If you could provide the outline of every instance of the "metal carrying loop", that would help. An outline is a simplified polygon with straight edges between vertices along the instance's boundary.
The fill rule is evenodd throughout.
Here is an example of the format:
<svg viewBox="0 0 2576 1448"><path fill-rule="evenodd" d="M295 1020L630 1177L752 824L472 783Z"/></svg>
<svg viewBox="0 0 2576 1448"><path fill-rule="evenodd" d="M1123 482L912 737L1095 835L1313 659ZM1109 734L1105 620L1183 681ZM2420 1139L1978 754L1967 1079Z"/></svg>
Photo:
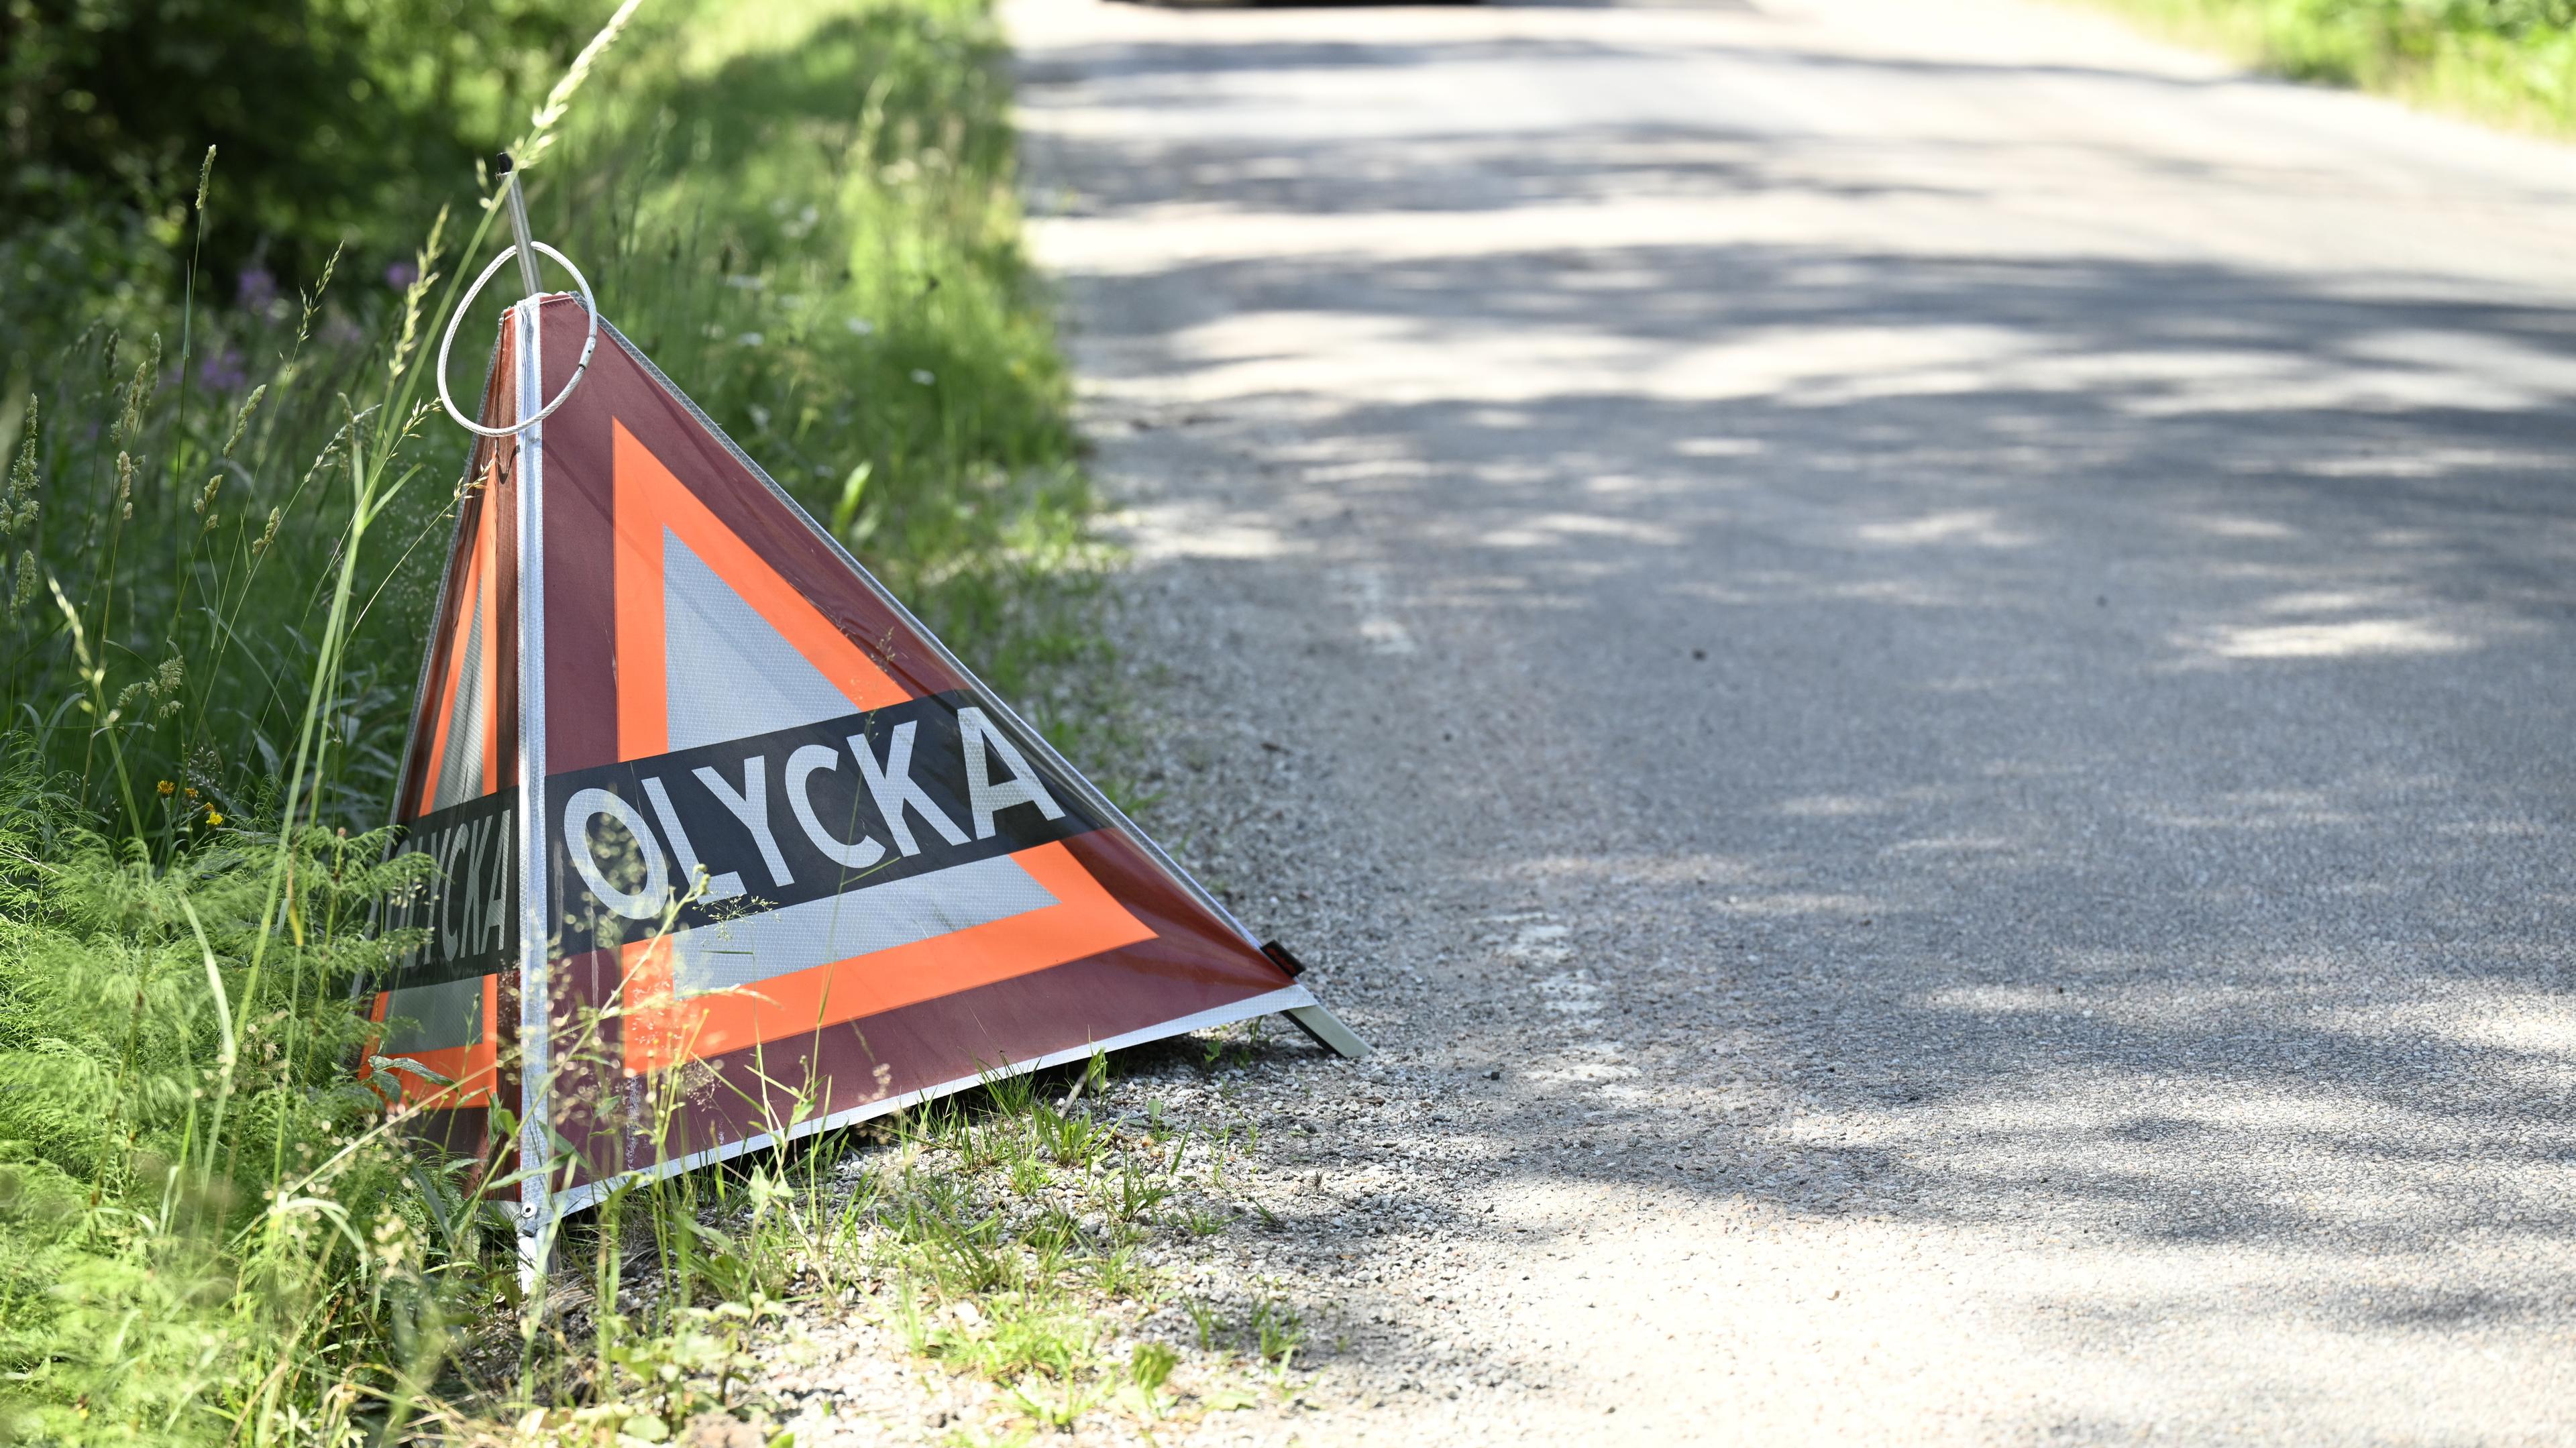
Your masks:
<svg viewBox="0 0 2576 1448"><path fill-rule="evenodd" d="M576 283L588 320L588 330L580 359L561 391L534 414L506 427L490 427L466 416L451 399L447 375L448 358L458 328L482 289L504 265L521 252L515 244L494 257L457 305L444 334L437 356L438 394L443 407L458 425L484 437L510 437L542 420L565 402L581 381L593 355L598 338L599 313L587 278L560 252L543 242L530 242L530 248L561 266Z"/></svg>

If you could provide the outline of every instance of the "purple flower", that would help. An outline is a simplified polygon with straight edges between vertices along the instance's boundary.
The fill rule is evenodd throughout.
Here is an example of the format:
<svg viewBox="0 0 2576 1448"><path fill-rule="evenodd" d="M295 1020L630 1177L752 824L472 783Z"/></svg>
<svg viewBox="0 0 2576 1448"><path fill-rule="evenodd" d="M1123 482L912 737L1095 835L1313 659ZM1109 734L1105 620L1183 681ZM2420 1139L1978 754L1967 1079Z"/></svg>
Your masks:
<svg viewBox="0 0 2576 1448"><path fill-rule="evenodd" d="M248 380L243 364L243 354L237 349L227 347L206 356L200 365L199 380L201 385L214 392L227 393L238 391Z"/></svg>
<svg viewBox="0 0 2576 1448"><path fill-rule="evenodd" d="M279 297L274 275L262 267L253 266L242 271L237 278L237 302L243 309L255 312L263 312Z"/></svg>
<svg viewBox="0 0 2576 1448"><path fill-rule="evenodd" d="M384 278L389 288L398 291L405 291L417 281L419 274L416 264L410 260L395 261L385 269Z"/></svg>

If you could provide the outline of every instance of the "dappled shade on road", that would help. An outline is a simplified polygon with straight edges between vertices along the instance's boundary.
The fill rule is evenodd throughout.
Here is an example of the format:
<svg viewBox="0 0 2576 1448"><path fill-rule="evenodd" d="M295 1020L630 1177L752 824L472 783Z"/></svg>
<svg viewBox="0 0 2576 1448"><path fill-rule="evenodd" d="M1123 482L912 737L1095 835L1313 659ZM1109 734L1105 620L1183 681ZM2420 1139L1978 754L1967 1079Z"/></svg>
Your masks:
<svg viewBox="0 0 2576 1448"><path fill-rule="evenodd" d="M1226 724L1171 746L1197 770L1172 802L1221 877L1241 880L1419 1079L1406 1089L1485 1105L1441 1128L1457 1159L1376 1178L1365 1151L1318 1155L1355 1176L1294 1206L1306 1230L1467 1242L1470 1306L1436 1314L1394 1290L1346 1372L1355 1395L1388 1385L1372 1358L1455 1337L1468 1393L1410 1421L1535 1431L1948 1440L2127 1438L2150 1429L2301 1441L2563 1434L2576 1281L2567 1264L2576 1018L2567 994L2576 596L2576 304L2561 279L2576 158L2361 101L2244 79L2081 19L1998 5L1678 9L1180 13L1031 1L1021 12L1042 256L1067 278L1106 474L1134 492L1146 637L1189 701L1306 752L1293 781ZM1627 1294L1619 1326L1571 1299L1578 1270ZM1543 1411L1490 1386L1480 1364L1549 1385Z"/></svg>

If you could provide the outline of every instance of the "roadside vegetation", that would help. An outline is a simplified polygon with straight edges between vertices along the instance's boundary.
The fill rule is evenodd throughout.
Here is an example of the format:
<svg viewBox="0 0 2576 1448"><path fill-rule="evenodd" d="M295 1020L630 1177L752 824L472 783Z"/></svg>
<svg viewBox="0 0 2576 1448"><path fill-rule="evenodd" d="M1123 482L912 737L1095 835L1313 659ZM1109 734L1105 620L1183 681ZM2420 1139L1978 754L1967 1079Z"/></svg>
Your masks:
<svg viewBox="0 0 2576 1448"><path fill-rule="evenodd" d="M2244 63L2291 79L2358 87L2487 121L2561 135L2576 131L2576 0L2089 0L2136 17L2185 42L2219 50Z"/></svg>
<svg viewBox="0 0 2576 1448"><path fill-rule="evenodd" d="M1315 1330L1302 1307L1270 1283L1204 1283L1174 1265L1206 1238L1282 1227L1256 1193L1257 1125L1238 1112L1187 1121L1165 1110L1151 1077L1123 1081L1097 1056L1084 1067L991 1080L983 1090L729 1169L623 1191L577 1225L564 1244L569 1274L533 1351L489 1360L496 1383L525 1360L537 1375L512 1401L533 1404L514 1424L521 1442L651 1441L709 1419L746 1422L772 1440L816 1419L931 1430L932 1441L998 1444L1082 1428L1096 1440L1149 1442L1221 1413L1296 1397ZM1217 1084L1252 1061L1260 1027L1250 1022L1206 1042L1163 1046L1149 1068Z"/></svg>
<svg viewBox="0 0 2576 1448"><path fill-rule="evenodd" d="M0 938L0 1443L663 1442L739 1387L738 1358L779 1293L838 1282L843 1245L794 1258L782 1241L857 1242L934 1313L969 1272L1041 1309L1020 1254L1058 1276L1122 1249L1100 1206L1055 1237L979 1222L971 1179L934 1170L959 1141L1056 1143L1022 1175L1090 1171L1109 1159L1072 1115L1001 1091L997 1108L903 1124L912 1169L822 1218L814 1153L666 1185L615 1203L580 1273L605 1311L519 1298L509 1222L482 1194L498 1168L414 1153L368 1079L355 991L400 944L369 929L375 903L416 880L382 862L390 797L465 453L425 371L458 284L498 247L477 158L506 145L524 159L537 232L583 264L607 313L989 677L1065 739L1057 685L1094 645L1083 621L1090 507L1045 306L1019 254L1003 52L983 0L668 0L344 7L285 0L207 7L28 2L0 19ZM1019 1383L1030 1365L930 1325L913 1347ZM464 323L458 390L471 394L498 307ZM639 1296L618 1287L634 1241L658 1285ZM1047 1381L1106 1382L1088 1354Z"/></svg>

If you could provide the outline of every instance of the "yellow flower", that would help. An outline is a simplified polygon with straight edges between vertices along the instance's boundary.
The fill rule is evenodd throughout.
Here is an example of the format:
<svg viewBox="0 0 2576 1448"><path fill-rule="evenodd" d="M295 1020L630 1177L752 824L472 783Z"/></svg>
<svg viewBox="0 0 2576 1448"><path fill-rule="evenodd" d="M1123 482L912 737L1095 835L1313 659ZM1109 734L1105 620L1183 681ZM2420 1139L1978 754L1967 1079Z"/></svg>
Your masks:
<svg viewBox="0 0 2576 1448"><path fill-rule="evenodd" d="M159 795L166 798L172 795L176 788L174 782L165 779L158 782L156 787Z"/></svg>
<svg viewBox="0 0 2576 1448"><path fill-rule="evenodd" d="M220 826L224 823L225 817L218 811L210 806L207 810L206 817L206 824L211 827Z"/></svg>

